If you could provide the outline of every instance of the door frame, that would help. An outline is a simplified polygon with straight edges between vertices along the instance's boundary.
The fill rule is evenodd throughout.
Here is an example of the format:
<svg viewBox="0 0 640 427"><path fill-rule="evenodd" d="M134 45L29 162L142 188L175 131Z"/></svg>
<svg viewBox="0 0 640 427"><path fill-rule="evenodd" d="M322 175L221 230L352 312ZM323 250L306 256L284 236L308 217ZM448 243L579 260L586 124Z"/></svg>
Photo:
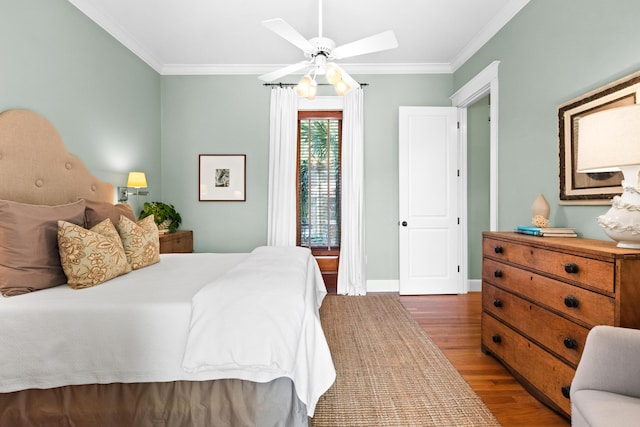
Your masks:
<svg viewBox="0 0 640 427"><path fill-rule="evenodd" d="M490 95L490 152L489 156L490 166L489 204L490 214L489 223L490 231L497 231L498 227L498 135L499 113L499 87L498 70L500 61L494 61L470 80L450 97L453 106L458 108L458 117L460 129L459 136L460 140L459 149L461 171L460 212L461 222L466 225L460 229L460 245L461 275L465 278L462 293L466 293L470 290L468 275L468 258L467 181L467 108L485 96Z"/></svg>

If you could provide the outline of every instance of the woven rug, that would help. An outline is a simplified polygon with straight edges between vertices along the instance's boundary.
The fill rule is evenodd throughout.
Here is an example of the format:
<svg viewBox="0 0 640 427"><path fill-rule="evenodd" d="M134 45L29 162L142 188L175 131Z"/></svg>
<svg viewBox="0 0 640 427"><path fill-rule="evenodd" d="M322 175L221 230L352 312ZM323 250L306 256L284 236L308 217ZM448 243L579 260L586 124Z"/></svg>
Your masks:
<svg viewBox="0 0 640 427"><path fill-rule="evenodd" d="M496 426L500 425L478 396L463 379L440 350L409 314L394 295L370 295L359 297L328 295L321 306L321 320L332 354L337 373L337 380L319 401L312 422L312 426L365 426L369 427L380 426L439 426Z"/></svg>

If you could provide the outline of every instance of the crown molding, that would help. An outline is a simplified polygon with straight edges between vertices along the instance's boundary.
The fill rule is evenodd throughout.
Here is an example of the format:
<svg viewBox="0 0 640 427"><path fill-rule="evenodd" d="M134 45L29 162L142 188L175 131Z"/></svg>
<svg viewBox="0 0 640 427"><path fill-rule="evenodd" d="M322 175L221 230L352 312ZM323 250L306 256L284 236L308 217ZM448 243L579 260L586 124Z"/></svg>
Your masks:
<svg viewBox="0 0 640 427"><path fill-rule="evenodd" d="M118 25L107 15L94 4L98 3L87 0L67 0L74 6L90 19L124 46L157 72L160 73L162 68L162 62L159 60L131 35Z"/></svg>
<svg viewBox="0 0 640 427"><path fill-rule="evenodd" d="M276 69L285 67L289 64L172 64L168 64L161 67L160 74L165 75L261 75L272 71ZM351 74L449 74L453 72L450 64L442 63L365 63L340 64L339 65L347 72ZM305 75L307 68L293 74Z"/></svg>
<svg viewBox="0 0 640 427"><path fill-rule="evenodd" d="M531 1L529 0L514 0L510 2L484 27L480 31L453 59L451 63L452 72L454 72L464 64L468 60L484 45L501 29L525 6Z"/></svg>

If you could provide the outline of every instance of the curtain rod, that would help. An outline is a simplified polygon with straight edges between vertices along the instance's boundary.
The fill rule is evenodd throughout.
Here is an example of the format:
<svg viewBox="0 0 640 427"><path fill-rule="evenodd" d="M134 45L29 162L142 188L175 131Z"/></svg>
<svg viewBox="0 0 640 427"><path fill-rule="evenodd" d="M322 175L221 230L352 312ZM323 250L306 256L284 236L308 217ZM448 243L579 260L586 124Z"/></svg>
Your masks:
<svg viewBox="0 0 640 427"><path fill-rule="evenodd" d="M281 87L288 86L297 86L297 83L284 83L280 82L278 83L263 83L263 86L277 86ZM332 84L328 83L317 83L318 86L332 86ZM370 84L366 83L357 83L361 86L367 86Z"/></svg>

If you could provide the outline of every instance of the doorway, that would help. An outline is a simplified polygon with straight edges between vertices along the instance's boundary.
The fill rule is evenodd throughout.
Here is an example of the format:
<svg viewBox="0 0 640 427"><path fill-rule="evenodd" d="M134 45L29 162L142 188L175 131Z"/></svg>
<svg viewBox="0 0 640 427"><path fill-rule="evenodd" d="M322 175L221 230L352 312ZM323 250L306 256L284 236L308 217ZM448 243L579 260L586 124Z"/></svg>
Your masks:
<svg viewBox="0 0 640 427"><path fill-rule="evenodd" d="M498 70L500 61L494 61L469 81L455 93L451 96L452 106L458 107L460 128L462 170L467 171L468 122L467 109L486 96L490 98L489 147L489 231L497 231L498 227L498 145L499 107L499 93ZM462 263L463 273L466 280L465 292L469 290L476 291L481 290L481 280L469 280L468 266L469 262L469 249L466 243L462 249ZM467 197L463 196L461 200L461 212L464 216L461 221L468 225L468 206ZM461 228L463 242L468 242L468 226ZM463 182L464 187L462 194L467 195L466 178ZM473 252L472 256L482 256Z"/></svg>

